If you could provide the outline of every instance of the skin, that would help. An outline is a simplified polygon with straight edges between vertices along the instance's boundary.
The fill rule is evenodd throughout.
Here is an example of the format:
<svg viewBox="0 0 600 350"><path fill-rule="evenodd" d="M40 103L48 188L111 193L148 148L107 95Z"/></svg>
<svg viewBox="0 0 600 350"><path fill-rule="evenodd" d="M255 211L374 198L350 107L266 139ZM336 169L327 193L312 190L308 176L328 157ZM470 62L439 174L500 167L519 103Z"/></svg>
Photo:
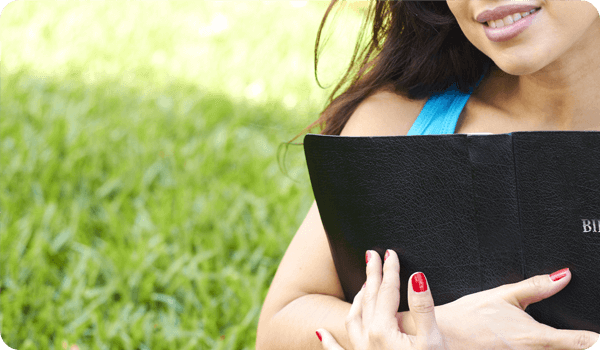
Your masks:
<svg viewBox="0 0 600 350"><path fill-rule="evenodd" d="M482 132L502 133L514 131L539 130L600 130L600 39L600 18L597 8L587 1L562 1L536 0L520 2L542 8L530 27L513 39L503 42L491 42L485 34L483 25L475 20L483 11L514 3L516 1L466 0L448 0L447 4L465 35L472 44L493 60L498 67L488 79L484 80L472 96L459 120L455 133Z"/></svg>

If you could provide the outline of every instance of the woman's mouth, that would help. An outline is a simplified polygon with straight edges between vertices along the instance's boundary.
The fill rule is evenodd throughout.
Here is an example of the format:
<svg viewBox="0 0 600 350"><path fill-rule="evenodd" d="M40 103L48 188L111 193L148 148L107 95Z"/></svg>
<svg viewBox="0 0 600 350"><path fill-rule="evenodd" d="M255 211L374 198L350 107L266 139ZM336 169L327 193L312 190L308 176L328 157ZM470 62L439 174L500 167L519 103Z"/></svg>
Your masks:
<svg viewBox="0 0 600 350"><path fill-rule="evenodd" d="M533 22L541 11L541 7L527 12L511 14L502 19L490 21L481 24L485 34L490 41L495 42L501 42L508 41L516 37L533 24Z"/></svg>
<svg viewBox="0 0 600 350"><path fill-rule="evenodd" d="M536 12L542 8L537 8L527 12L516 13L505 17L505 18L497 20L491 21L487 21L487 22L483 24L485 25L492 28L500 28L505 26L509 26L530 15Z"/></svg>

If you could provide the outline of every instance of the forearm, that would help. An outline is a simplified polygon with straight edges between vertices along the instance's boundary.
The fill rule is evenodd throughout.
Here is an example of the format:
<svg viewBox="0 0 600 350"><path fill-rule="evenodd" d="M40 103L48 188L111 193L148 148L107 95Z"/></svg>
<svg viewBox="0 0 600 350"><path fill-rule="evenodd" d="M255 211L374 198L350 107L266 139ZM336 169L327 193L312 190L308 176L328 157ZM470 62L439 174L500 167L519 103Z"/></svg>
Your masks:
<svg viewBox="0 0 600 350"><path fill-rule="evenodd" d="M329 331L343 348L347 350L353 350L349 341L345 325L345 319L350 309L351 304L329 295L315 294L309 294L294 300L283 308L268 321L267 329L261 330L260 341L257 345L257 350L283 349L290 350L322 350L322 346L315 332L318 328L323 328Z"/></svg>
<svg viewBox="0 0 600 350"><path fill-rule="evenodd" d="M314 294L309 294L292 301L271 318L266 328L261 330L258 340L256 350L284 349L289 350L299 349L316 350L322 350L322 346L315 333L316 329L323 328L329 331L340 345L346 350L353 350L345 326L345 319L350 309L351 304L330 295ZM407 334L416 335L416 329L408 311L396 314L400 331Z"/></svg>

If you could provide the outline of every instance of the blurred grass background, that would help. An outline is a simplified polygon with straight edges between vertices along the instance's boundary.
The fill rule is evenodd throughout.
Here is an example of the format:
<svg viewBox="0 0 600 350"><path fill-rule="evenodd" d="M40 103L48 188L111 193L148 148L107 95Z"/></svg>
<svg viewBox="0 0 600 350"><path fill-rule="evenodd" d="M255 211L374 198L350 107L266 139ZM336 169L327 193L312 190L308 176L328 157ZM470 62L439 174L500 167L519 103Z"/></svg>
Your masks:
<svg viewBox="0 0 600 350"><path fill-rule="evenodd" d="M280 171L276 149L318 118L331 90L320 89L314 78L313 55L315 38L328 1L26 1L10 2L0 17L0 332L6 344L17 349L254 349L259 312L280 259L314 199L301 146L291 146L286 157L289 178ZM350 57L360 20L355 7L324 30L331 37L318 68L321 83L329 87L339 78Z"/></svg>

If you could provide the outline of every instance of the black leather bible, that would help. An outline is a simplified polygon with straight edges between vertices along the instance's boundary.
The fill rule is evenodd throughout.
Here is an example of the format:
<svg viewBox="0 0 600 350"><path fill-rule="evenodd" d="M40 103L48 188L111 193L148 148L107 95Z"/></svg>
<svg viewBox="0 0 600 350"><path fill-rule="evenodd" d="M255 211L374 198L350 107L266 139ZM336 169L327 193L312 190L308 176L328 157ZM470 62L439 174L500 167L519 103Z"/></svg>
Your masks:
<svg viewBox="0 0 600 350"><path fill-rule="evenodd" d="M378 252L382 259L386 249L394 249L400 257L401 302L398 311L408 311L406 290L409 276L416 271L424 272L429 282L435 304L442 305L469 294L520 281L539 274L546 274L568 267L573 275L570 283L556 295L529 306L525 311L539 322L561 329L591 330L600 334L600 131L532 131L485 135L464 134L367 137L354 137L308 134L304 137L304 148L311 184L346 300L351 302L365 281L365 252L370 249Z"/></svg>

